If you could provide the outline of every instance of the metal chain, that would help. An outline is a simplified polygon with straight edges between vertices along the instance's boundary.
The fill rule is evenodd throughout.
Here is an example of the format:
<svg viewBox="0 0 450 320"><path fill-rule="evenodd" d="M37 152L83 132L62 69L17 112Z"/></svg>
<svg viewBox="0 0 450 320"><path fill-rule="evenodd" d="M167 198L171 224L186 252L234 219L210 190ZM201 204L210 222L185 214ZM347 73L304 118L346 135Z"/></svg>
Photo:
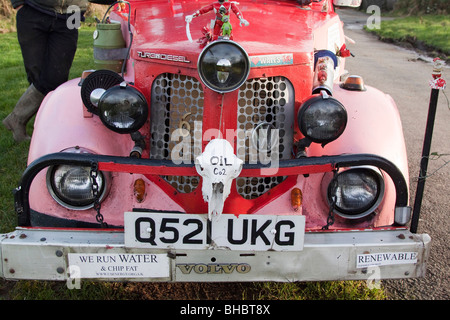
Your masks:
<svg viewBox="0 0 450 320"><path fill-rule="evenodd" d="M91 166L90 175L92 182L92 191L94 198L94 204L93 209L97 211L96 219L101 225L102 228L107 228L108 226L106 222L104 222L104 218L100 211L101 209L100 196L99 187L97 182L98 170L98 163L96 162L92 162Z"/></svg>
<svg viewBox="0 0 450 320"><path fill-rule="evenodd" d="M323 229L321 230L328 230L330 226L334 225L335 219L335 215L334 210L337 200L336 194L335 194L337 187L337 178L336 180L337 174L337 169L333 169L333 177L330 183L331 187L331 189L332 201L331 201L327 219L327 224L321 228Z"/></svg>

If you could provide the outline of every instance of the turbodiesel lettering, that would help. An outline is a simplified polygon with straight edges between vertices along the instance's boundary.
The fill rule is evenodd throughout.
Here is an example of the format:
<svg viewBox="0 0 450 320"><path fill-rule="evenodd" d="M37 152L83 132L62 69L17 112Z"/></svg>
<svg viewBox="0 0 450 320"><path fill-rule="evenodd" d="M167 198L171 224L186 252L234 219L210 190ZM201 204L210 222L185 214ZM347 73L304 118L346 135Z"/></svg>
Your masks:
<svg viewBox="0 0 450 320"><path fill-rule="evenodd" d="M157 53L147 52L137 51L137 53L138 57L142 58L160 60L167 61L180 62L185 63L189 63L192 61L187 60L186 56L181 56L168 54L162 53Z"/></svg>
<svg viewBox="0 0 450 320"><path fill-rule="evenodd" d="M249 264L244 263L240 264L235 263L227 264L203 264L177 264L176 267L184 274L189 274L192 272L199 274L230 274L234 272L242 274L250 273L251 267Z"/></svg>

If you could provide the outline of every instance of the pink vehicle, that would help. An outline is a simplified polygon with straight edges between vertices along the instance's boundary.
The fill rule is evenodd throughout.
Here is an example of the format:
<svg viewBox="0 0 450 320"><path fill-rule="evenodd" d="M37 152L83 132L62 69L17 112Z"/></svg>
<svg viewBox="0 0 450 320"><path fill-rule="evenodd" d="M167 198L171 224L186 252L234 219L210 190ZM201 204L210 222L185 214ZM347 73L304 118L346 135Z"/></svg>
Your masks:
<svg viewBox="0 0 450 320"><path fill-rule="evenodd" d="M360 1L349 0L281 1L132 1L114 3L94 34L94 54L99 70L89 70L47 95L37 115L29 155L29 164L15 193L19 227L11 233L0 235L1 277L8 279L31 279L64 280L76 278L115 281L307 281L366 279L375 273L382 278L424 277L431 237L407 229L411 219L406 151L399 114L391 97L365 84L360 77L347 74L345 69L346 49L342 23L334 10L334 5L358 6ZM123 45L104 45L117 38L122 39Z"/></svg>

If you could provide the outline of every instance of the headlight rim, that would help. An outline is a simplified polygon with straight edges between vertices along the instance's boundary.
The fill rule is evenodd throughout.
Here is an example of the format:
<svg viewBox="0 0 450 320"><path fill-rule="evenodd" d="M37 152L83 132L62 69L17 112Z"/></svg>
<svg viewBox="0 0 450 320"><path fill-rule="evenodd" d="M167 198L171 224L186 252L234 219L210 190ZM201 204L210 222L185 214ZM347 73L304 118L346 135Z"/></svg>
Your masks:
<svg viewBox="0 0 450 320"><path fill-rule="evenodd" d="M360 170L370 170L372 175L373 173L377 180L377 193L373 200L369 204L358 209L351 213L350 214L351 210L345 210L336 206L336 204L333 208L333 213L334 213L343 218L351 220L355 220L364 218L374 213L381 204L384 199L385 195L386 187L385 178L383 172L379 168L372 166L355 166L357 167L342 168L336 175L335 179L337 179L339 175L353 171ZM329 208L332 204L331 193L331 184L333 179L330 179L325 189L325 195Z"/></svg>
<svg viewBox="0 0 450 320"><path fill-rule="evenodd" d="M245 83L249 76L251 68L250 63L250 59L245 49L240 45L232 40L223 39L217 40L210 43L204 48L199 55L197 62L197 69L201 82L208 88L216 92L221 93L227 93L232 92L238 89ZM206 78L201 69L201 64L205 54L211 47L220 45L221 44L230 44L238 48L242 52L244 57L247 64L246 69L242 76L240 81L235 84L230 88L226 89L219 89L210 84L210 81ZM226 58L227 57L220 57L219 60Z"/></svg>
<svg viewBox="0 0 450 320"><path fill-rule="evenodd" d="M86 205L77 205L69 203L60 198L53 188L57 189L54 183L54 171L61 165L55 164L57 165L52 165L47 168L46 177L46 186L48 191L51 196L58 204L67 209L77 211L82 211L94 208L95 199L90 203ZM99 192L99 201L100 203L105 199L108 194L110 189L110 184L111 178L109 172L98 171L98 176L103 180ZM95 154L87 149L78 147L63 149L61 152L84 153Z"/></svg>
<svg viewBox="0 0 450 320"><path fill-rule="evenodd" d="M147 100L141 91L134 87L124 82L116 86L109 88L103 93L99 99L98 104L98 115L103 124L110 130L120 134L129 134L135 132L139 130L144 126L148 119L149 115L149 105ZM134 126L127 128L122 128L111 125L107 120L103 112L103 108L101 104L105 103L104 99L105 99L115 91L122 92L119 90L130 90L135 93L137 98L142 100L141 101L144 105L144 115L138 119L139 121L136 120Z"/></svg>
<svg viewBox="0 0 450 320"><path fill-rule="evenodd" d="M297 121L298 127L300 131L306 138L315 143L319 143L325 145L336 140L344 133L348 123L348 113L344 105L337 99L323 92L312 95L305 100L300 107L297 114ZM342 113L344 117L343 122L342 129L338 131L330 138L325 139L325 138L320 139L313 136L308 133L304 122L305 114L310 108L313 104L322 101L332 101L341 108Z"/></svg>

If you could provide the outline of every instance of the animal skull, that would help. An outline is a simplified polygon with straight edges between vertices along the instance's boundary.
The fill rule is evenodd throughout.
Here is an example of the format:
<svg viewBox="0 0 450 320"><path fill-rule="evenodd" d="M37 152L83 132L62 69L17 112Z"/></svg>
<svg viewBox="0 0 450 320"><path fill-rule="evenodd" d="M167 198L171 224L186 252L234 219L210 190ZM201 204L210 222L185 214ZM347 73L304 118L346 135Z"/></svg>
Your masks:
<svg viewBox="0 0 450 320"><path fill-rule="evenodd" d="M235 155L232 145L226 139L214 139L208 143L203 153L196 158L196 169L203 179L202 191L205 202L208 202L208 217L210 221L213 215L220 216L223 211L224 203L230 192L233 179L239 176L244 162Z"/></svg>

